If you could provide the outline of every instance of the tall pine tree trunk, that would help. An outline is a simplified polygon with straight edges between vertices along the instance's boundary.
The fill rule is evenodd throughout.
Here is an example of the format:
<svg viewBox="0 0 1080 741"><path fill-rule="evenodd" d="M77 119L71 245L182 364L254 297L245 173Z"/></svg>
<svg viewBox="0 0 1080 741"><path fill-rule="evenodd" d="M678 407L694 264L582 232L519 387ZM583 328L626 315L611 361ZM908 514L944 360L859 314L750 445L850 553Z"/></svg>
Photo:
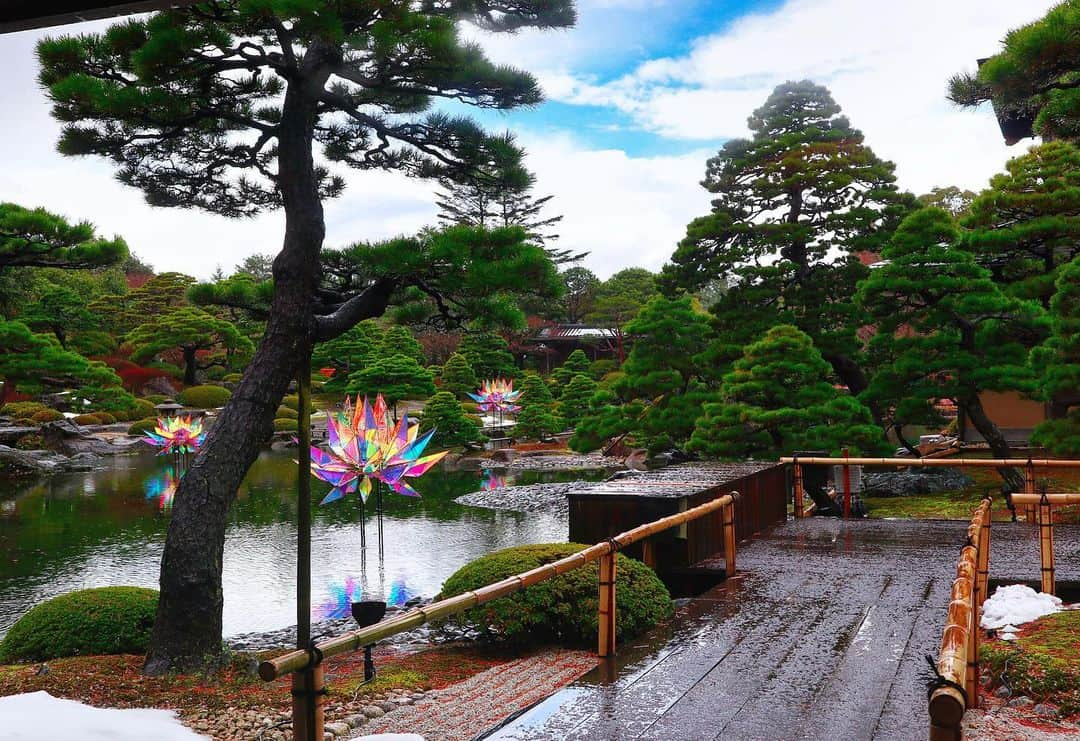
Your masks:
<svg viewBox="0 0 1080 741"><path fill-rule="evenodd" d="M314 341L313 297L317 279L318 259L326 229L311 154L316 102L306 95L299 84L291 84L285 96L278 161L286 224L282 250L274 261L274 294L265 333L241 382L213 426L202 449L180 482L167 534L160 573L160 600L144 670L148 674L194 670L213 665L221 653L223 595L221 575L227 515L237 490L272 429L272 420L301 359L310 352Z"/></svg>
<svg viewBox="0 0 1080 741"><path fill-rule="evenodd" d="M197 384L197 364L196 349L193 347L183 347L184 371L184 384L189 386Z"/></svg>
<svg viewBox="0 0 1080 741"><path fill-rule="evenodd" d="M987 442L995 458L1006 459L1012 457L1011 449L1006 439L996 424L987 414L977 392L969 391L961 395L957 402L971 423ZM997 470L1012 492L1022 491L1024 487L1024 476L1014 468L1008 467L1002 467Z"/></svg>

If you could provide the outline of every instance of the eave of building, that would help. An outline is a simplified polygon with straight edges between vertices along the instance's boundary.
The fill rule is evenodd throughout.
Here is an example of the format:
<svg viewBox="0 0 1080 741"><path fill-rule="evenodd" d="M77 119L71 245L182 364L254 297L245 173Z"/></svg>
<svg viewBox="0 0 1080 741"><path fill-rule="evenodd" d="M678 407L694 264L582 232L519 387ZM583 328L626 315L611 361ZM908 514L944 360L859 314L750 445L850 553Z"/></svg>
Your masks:
<svg viewBox="0 0 1080 741"><path fill-rule="evenodd" d="M47 28L88 21L105 19L119 16L158 11L193 4L196 0L4 0L0 5L0 34L35 29Z"/></svg>

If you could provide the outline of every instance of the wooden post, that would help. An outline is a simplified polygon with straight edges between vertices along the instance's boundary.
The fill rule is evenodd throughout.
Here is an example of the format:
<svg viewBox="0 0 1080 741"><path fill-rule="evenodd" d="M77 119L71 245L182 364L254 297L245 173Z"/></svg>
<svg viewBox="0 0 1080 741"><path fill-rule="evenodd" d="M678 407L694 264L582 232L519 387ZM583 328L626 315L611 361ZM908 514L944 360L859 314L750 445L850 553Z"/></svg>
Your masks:
<svg viewBox="0 0 1080 741"><path fill-rule="evenodd" d="M1055 594L1055 574L1054 559L1052 505L1044 495L1042 500L1038 506L1038 516L1040 535L1041 587L1041 591L1050 594Z"/></svg>
<svg viewBox="0 0 1080 741"><path fill-rule="evenodd" d="M647 539L642 542L642 557L643 563L651 568L655 571L657 568L657 561L655 545L651 539Z"/></svg>
<svg viewBox="0 0 1080 741"><path fill-rule="evenodd" d="M845 520L851 517L851 492L850 467L846 460L850 458L850 453L848 448L844 448L842 452L845 459L843 466L843 516Z"/></svg>
<svg viewBox="0 0 1080 741"><path fill-rule="evenodd" d="M297 741L311 741L324 739L324 673L321 665L311 670L293 673L292 678L292 688L293 738Z"/></svg>
<svg viewBox="0 0 1080 741"><path fill-rule="evenodd" d="M1032 461L1029 457L1025 470L1025 481L1024 494L1036 495L1035 469ZM1030 504L1025 506L1024 511L1025 521L1029 523L1035 522L1036 518L1036 507Z"/></svg>
<svg viewBox="0 0 1080 741"><path fill-rule="evenodd" d="M799 518L804 517L804 501L803 478L802 466L798 463L798 459L795 457L794 470L793 489L794 517Z"/></svg>
<svg viewBox="0 0 1080 741"><path fill-rule="evenodd" d="M734 502L729 502L723 506L722 511L723 543L725 563L725 577L729 578L735 575L736 571L736 537L734 511Z"/></svg>
<svg viewBox="0 0 1080 741"><path fill-rule="evenodd" d="M598 655L602 658L614 656L616 647L616 553L613 551L600 557L599 562L599 594L598 617L599 636Z"/></svg>
<svg viewBox="0 0 1080 741"><path fill-rule="evenodd" d="M989 504L984 512L982 524L979 529L978 558L977 565L977 590L983 601L988 597L988 571L991 543L991 525L992 515L991 508Z"/></svg>

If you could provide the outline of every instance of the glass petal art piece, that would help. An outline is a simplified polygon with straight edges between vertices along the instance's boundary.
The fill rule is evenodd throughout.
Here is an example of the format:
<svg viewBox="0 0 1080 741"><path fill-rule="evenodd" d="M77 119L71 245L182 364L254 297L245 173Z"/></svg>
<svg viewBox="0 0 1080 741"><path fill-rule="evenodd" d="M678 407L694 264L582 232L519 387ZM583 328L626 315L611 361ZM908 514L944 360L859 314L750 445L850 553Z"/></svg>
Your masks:
<svg viewBox="0 0 1080 741"><path fill-rule="evenodd" d="M206 434L203 429L203 422L201 418L194 418L187 415L158 418L155 429L145 433L147 442L158 448L158 455L175 454L187 454L196 452L205 440Z"/></svg>
<svg viewBox="0 0 1080 741"><path fill-rule="evenodd" d="M419 426L404 414L396 425L391 422L385 400L380 394L373 405L365 398L354 406L347 400L345 410L328 415L327 451L311 446L312 474L333 487L320 504L327 504L356 491L366 503L376 481L384 483L397 494L416 497L420 494L405 480L423 475L446 455L445 451L424 456L423 452L435 433L433 429L419 436Z"/></svg>
<svg viewBox="0 0 1080 741"><path fill-rule="evenodd" d="M484 381L478 393L469 393L470 397L477 402L479 410L488 413L515 413L520 411L520 406L516 404L523 392L522 390L513 390L513 380L499 378L492 380Z"/></svg>

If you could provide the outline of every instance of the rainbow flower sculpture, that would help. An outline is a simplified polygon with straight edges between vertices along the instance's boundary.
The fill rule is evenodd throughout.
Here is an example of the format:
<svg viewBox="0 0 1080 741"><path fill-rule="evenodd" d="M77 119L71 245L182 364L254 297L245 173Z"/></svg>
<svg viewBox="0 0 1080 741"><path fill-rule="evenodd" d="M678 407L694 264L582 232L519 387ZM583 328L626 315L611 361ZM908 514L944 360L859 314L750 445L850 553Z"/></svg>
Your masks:
<svg viewBox="0 0 1080 741"><path fill-rule="evenodd" d="M405 480L423 475L446 455L446 451L425 456L421 455L436 430L419 436L419 425L411 422L406 413L396 425L391 425L384 400L380 394L372 407L366 398L354 408L347 403L345 411L328 416L328 452L314 446L310 450L313 475L334 486L320 504L326 504L358 491L362 500L366 502L372 490L374 481L384 482L397 494L416 497L420 494Z"/></svg>
<svg viewBox="0 0 1080 741"><path fill-rule="evenodd" d="M468 395L477 402L480 411L491 413L517 413L521 407L515 404L524 391L513 389L513 380L499 379L485 381L477 394L472 393Z"/></svg>
<svg viewBox="0 0 1080 741"><path fill-rule="evenodd" d="M159 448L158 454L163 455L171 453L178 454L194 453L202 444L206 437L201 419L184 416L158 418L156 427L154 431L146 433L146 440L152 445Z"/></svg>

